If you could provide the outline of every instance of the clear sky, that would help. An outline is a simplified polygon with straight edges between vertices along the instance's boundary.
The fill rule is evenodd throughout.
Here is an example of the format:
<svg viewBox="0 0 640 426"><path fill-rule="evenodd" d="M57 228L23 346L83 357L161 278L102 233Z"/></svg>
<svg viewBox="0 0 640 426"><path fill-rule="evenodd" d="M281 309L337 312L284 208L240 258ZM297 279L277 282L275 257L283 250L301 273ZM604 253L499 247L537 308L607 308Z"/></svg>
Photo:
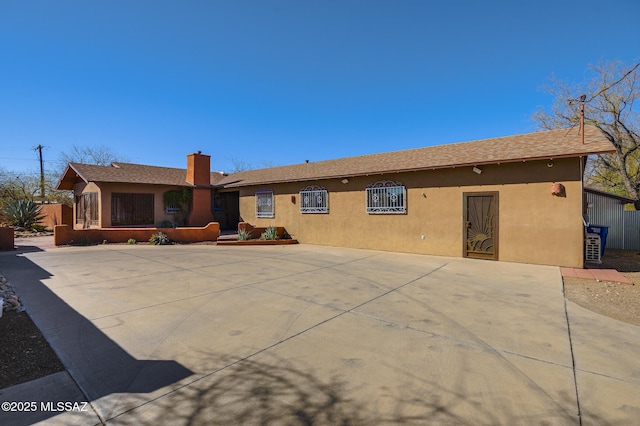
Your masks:
<svg viewBox="0 0 640 426"><path fill-rule="evenodd" d="M283 165L524 133L536 129L529 116L539 107L551 105L553 99L539 89L553 74L569 81L582 81L589 63L619 59L630 65L640 58L640 0L526 1L348 0L164 1L160 0L56 1L0 0L0 169L30 173L40 170L34 146L44 145L45 168L58 167L59 156L74 144L82 146L107 145L133 163L186 168L186 154L199 150L212 156L212 170L231 171L234 159L259 167L265 164Z"/></svg>

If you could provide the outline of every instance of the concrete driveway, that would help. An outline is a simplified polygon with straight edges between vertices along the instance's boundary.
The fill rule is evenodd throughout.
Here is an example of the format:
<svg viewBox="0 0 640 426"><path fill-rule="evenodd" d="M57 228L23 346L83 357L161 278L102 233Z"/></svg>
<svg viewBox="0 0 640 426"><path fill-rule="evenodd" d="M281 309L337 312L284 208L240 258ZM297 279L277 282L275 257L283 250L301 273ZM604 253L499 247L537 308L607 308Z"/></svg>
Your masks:
<svg viewBox="0 0 640 426"><path fill-rule="evenodd" d="M43 419L49 424L368 424L581 424L630 424L640 419L640 328L594 314L564 300L559 268L318 246L220 247L205 245L154 246L104 245L39 249L0 254L0 270L11 282L32 316L68 370L37 381L0 390L2 401L87 401L86 408L62 412L40 409L30 413L0 413L1 424L29 423Z"/></svg>

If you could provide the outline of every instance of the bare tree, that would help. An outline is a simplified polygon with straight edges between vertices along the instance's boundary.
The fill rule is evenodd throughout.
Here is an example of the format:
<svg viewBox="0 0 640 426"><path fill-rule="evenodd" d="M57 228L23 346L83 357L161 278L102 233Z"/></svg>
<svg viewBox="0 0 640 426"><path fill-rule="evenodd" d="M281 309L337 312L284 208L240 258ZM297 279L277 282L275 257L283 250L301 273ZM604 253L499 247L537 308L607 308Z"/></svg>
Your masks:
<svg viewBox="0 0 640 426"><path fill-rule="evenodd" d="M233 168L232 173L242 172L252 170L255 168L248 162L244 160L233 157L229 160L233 163Z"/></svg>
<svg viewBox="0 0 640 426"><path fill-rule="evenodd" d="M640 97L640 62L628 68L621 61L613 61L590 66L588 70L589 76L583 83L573 84L554 78L542 89L556 97L550 112L542 108L532 116L542 129L564 128L577 125L580 119L579 97L585 94L585 123L598 127L615 147L616 154L599 156L592 158L587 171L589 181L602 188L638 200L640 199L640 175L639 171L640 153L640 116L637 110L633 109L635 101Z"/></svg>
<svg viewBox="0 0 640 426"><path fill-rule="evenodd" d="M123 162L127 160L124 157L117 153L110 147L106 145L86 146L81 146L74 144L68 152L63 152L60 156L60 162L66 166L69 162L73 162L87 164L92 164L106 166L118 161Z"/></svg>

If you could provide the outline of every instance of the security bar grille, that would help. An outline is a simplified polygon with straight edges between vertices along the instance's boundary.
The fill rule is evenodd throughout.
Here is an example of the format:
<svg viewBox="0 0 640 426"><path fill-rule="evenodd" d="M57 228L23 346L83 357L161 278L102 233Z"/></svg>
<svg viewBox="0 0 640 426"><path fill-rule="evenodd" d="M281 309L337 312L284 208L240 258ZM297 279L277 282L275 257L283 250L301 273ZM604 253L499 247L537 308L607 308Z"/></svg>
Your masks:
<svg viewBox="0 0 640 426"><path fill-rule="evenodd" d="M255 193L256 199L256 218L274 218L274 208L273 191L269 190L264 191L259 191Z"/></svg>
<svg viewBox="0 0 640 426"><path fill-rule="evenodd" d="M369 214L406 214L406 190L401 182L389 181L385 181L376 182L367 186L366 191L367 200L366 209Z"/></svg>
<svg viewBox="0 0 640 426"><path fill-rule="evenodd" d="M325 187L312 185L302 189L300 192L300 213L328 213L328 193Z"/></svg>

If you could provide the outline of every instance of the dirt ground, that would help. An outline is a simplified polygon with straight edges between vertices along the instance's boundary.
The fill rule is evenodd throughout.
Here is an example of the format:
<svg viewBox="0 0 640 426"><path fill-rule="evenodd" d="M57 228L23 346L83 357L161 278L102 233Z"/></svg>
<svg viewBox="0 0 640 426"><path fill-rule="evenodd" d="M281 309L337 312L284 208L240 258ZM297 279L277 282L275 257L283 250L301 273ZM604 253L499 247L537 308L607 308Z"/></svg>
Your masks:
<svg viewBox="0 0 640 426"><path fill-rule="evenodd" d="M575 278L564 278L565 297L579 305L598 313L629 323L640 326L640 251L630 251L607 249L602 259L602 264L593 267L608 269L616 269L632 281L633 285L615 283L603 281L586 280Z"/></svg>

